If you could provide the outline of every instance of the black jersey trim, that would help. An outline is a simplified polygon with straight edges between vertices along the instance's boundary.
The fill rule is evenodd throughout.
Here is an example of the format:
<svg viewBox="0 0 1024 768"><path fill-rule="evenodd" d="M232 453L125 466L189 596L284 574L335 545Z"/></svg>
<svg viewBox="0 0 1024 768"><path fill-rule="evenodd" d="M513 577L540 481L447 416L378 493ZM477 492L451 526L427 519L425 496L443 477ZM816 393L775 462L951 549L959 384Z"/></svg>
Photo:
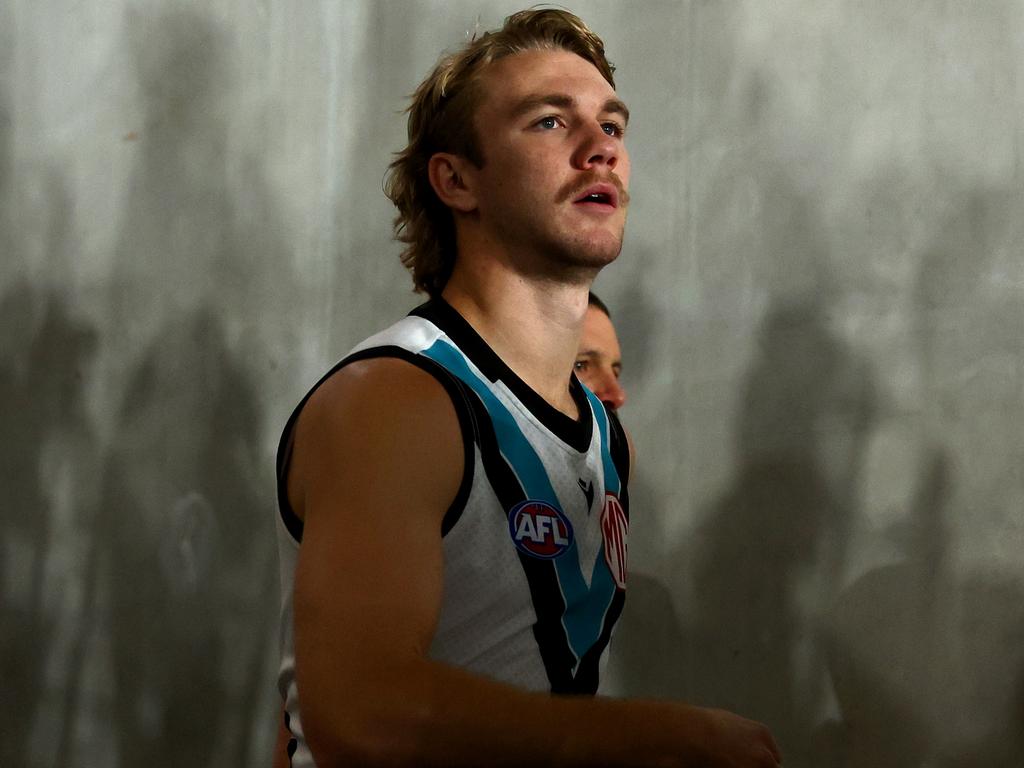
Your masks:
<svg viewBox="0 0 1024 768"><path fill-rule="evenodd" d="M444 331L485 376L493 382L501 380L535 418L557 437L575 450L585 452L589 447L594 426L594 421L586 394L575 376L569 376L569 389L579 415L578 419L574 420L551 405L520 378L489 346L467 320L440 296L435 298L413 309L409 314L426 319Z"/></svg>
<svg viewBox="0 0 1024 768"><path fill-rule="evenodd" d="M462 436L464 459L463 475L458 491L441 522L441 536L445 536L460 519L471 490L475 464L474 439L477 431L474 418L463 383L438 363L398 346L388 345L366 349L348 356L331 368L307 393L293 411L284 429L279 445L276 462L278 506L283 523L294 540L301 543L304 524L291 507L287 497L287 474L294 446L294 428L301 411L310 398L325 381L347 365L362 360L384 358L395 358L409 362L434 377L444 388L452 402L458 419Z"/></svg>
<svg viewBox="0 0 1024 768"><path fill-rule="evenodd" d="M612 630L620 617L625 605L626 590L616 589L602 622L601 632L594 644L586 651L580 662L573 680L571 693L584 694L595 694L600 684L600 660L611 639ZM608 449L620 480L618 498L627 520L629 520L629 506L628 485L630 469L630 460L628 440L616 412L602 403L608 417L609 431L609 444Z"/></svg>
<svg viewBox="0 0 1024 768"><path fill-rule="evenodd" d="M616 589L614 596L604 617L601 634L591 647L587 650L580 662L574 681L574 693L596 694L600 683L600 659L610 641L612 630L620 616L625 604L625 590Z"/></svg>
<svg viewBox="0 0 1024 768"><path fill-rule="evenodd" d="M600 660L610 640L612 630L624 606L624 590L616 590L603 618L600 635L580 660L575 656L563 624L566 607L555 563L518 552L518 558L525 575L537 619L532 628L537 647L553 694L594 695L600 683ZM502 508L506 512L527 498L525 490L508 461L502 454L490 414L481 399L467 387L481 460L486 477ZM617 464L617 470L628 474L628 444L623 464ZM619 425L618 432L624 446L624 434ZM624 495L625 484L619 483Z"/></svg>
<svg viewBox="0 0 1024 768"><path fill-rule="evenodd" d="M610 437L609 450L620 479L620 488L619 499L628 522L629 519L629 506L628 487L631 468L629 446L625 431L618 417L616 411L604 405L608 417Z"/></svg>
<svg viewBox="0 0 1024 768"><path fill-rule="evenodd" d="M575 692L572 670L576 660L562 625L562 618L566 609L554 562L532 558L520 552L518 556L526 577L537 620L533 627L533 634L553 693L568 693ZM478 443L485 475L502 508L506 512L528 497L514 471L501 452L490 414L483 403L474 393L472 404L478 429Z"/></svg>
<svg viewBox="0 0 1024 768"><path fill-rule="evenodd" d="M298 746L298 742L293 733L290 727L290 714L286 709L283 716L284 718L284 725L289 735L289 738L286 744L286 754L289 768L293 765L293 759L294 755L297 751Z"/></svg>

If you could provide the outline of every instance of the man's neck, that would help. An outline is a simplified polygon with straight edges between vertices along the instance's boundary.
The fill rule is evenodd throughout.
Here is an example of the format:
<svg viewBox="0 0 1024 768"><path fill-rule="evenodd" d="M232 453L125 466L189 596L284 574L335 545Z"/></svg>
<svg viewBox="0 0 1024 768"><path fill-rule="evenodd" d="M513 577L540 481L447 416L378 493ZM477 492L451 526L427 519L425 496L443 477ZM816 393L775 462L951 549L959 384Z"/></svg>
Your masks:
<svg viewBox="0 0 1024 768"><path fill-rule="evenodd" d="M588 286L532 281L521 277L492 273L467 275L465 270L456 269L442 295L473 327L503 361L529 386L554 407L572 418L578 418L577 407L569 392L569 383L588 300Z"/></svg>

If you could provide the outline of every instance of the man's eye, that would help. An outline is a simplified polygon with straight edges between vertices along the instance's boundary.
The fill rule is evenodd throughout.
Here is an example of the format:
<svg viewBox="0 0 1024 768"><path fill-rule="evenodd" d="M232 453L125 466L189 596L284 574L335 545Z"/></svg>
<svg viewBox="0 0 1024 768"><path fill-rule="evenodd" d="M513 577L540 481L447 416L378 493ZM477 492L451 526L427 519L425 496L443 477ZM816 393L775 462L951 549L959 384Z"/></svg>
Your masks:
<svg viewBox="0 0 1024 768"><path fill-rule="evenodd" d="M578 372L582 372L587 369L588 361L584 360L579 360L574 363L574 370Z"/></svg>
<svg viewBox="0 0 1024 768"><path fill-rule="evenodd" d="M548 116L541 119L535 123L536 126L545 130L550 130L559 127L559 121L557 117L552 116Z"/></svg>
<svg viewBox="0 0 1024 768"><path fill-rule="evenodd" d="M613 137L620 138L624 135L625 130L624 127L614 122L607 122L602 124L602 130L608 135Z"/></svg>

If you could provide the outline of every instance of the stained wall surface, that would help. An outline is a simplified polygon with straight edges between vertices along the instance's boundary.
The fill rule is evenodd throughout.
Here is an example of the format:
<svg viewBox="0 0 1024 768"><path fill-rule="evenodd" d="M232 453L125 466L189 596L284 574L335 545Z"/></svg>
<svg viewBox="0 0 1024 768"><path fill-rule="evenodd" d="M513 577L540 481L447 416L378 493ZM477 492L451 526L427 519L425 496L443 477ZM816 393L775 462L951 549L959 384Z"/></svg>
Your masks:
<svg viewBox="0 0 1024 768"><path fill-rule="evenodd" d="M625 349L626 421L640 452L633 488L629 597L611 668L612 693L665 696L731 708L770 724L795 767L1017 766L1024 743L1024 423L1024 6L1014 0L960 3L901 0L592 1L572 6L604 37L632 114L633 202L624 253L596 284L613 311ZM404 99L440 53L517 8L507 1L5 0L0 5L0 664L0 766L262 765L274 730L277 577L274 538L273 456L279 428L304 388L353 344L419 303L398 260L380 180L392 152L402 145Z"/></svg>

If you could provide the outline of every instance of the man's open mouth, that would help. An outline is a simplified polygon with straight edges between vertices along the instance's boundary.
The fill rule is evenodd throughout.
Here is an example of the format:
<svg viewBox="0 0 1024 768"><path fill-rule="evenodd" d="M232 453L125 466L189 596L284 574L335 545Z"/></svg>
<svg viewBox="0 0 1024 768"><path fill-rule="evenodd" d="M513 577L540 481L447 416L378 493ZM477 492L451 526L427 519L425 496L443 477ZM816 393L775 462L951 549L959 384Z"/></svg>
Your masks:
<svg viewBox="0 0 1024 768"><path fill-rule="evenodd" d="M618 205L618 196L617 191L612 185L602 184L589 187L578 197L574 201L574 203L581 204L593 204L607 206L615 209Z"/></svg>

